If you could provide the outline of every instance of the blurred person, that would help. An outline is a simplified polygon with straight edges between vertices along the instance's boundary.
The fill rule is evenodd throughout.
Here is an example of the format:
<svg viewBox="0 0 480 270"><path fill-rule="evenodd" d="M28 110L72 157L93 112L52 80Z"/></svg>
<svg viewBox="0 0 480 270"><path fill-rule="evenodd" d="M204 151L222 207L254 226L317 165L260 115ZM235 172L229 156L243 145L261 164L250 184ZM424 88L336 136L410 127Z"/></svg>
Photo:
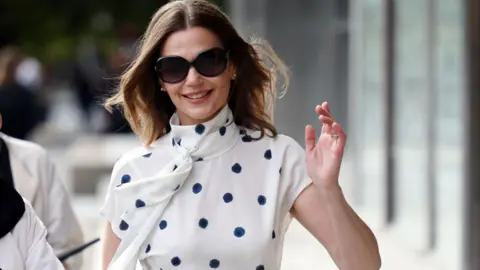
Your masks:
<svg viewBox="0 0 480 270"><path fill-rule="evenodd" d="M275 94L277 70L288 80L286 67L267 43L248 43L240 37L225 14L210 2L199 0L180 0L171 2L160 8L153 17L143 37L138 56L122 77L117 93L105 102L106 108L121 105L132 128L144 142L145 146L125 153L115 164L106 198L101 213L108 219L103 239L103 269L130 270L140 264L143 269L252 269L280 269L284 237L293 215L326 249L340 270L374 270L380 268L381 262L376 237L349 205L342 192L338 179L346 138L343 128L333 119L327 101L316 107L315 112L322 123L322 134L317 138L313 127L309 125L305 128L305 150L290 137L277 133L271 117Z"/></svg>
<svg viewBox="0 0 480 270"><path fill-rule="evenodd" d="M37 102L37 97L36 93L21 85L16 79L17 69L23 58L19 50L14 47L6 47L0 50L0 111L3 115L3 132L8 135L20 139L26 139L41 121L42 117L42 111Z"/></svg>
<svg viewBox="0 0 480 270"><path fill-rule="evenodd" d="M16 190L26 199L31 203L36 214L45 225L48 231L47 240L57 254L61 253L83 243L83 235L78 221L73 211L69 196L63 184L58 171L44 149L40 146L31 142L17 139L4 134L0 131L0 176L6 181L13 185ZM82 263L82 256L75 256L64 265L69 269L79 269ZM0 130L2 130L2 112L0 112Z"/></svg>
<svg viewBox="0 0 480 270"><path fill-rule="evenodd" d="M55 255L53 250L46 240L47 231L44 225L36 215L31 205L18 194L11 184L1 177L0 178L0 269L9 270L59 270L64 268L58 259Z"/></svg>

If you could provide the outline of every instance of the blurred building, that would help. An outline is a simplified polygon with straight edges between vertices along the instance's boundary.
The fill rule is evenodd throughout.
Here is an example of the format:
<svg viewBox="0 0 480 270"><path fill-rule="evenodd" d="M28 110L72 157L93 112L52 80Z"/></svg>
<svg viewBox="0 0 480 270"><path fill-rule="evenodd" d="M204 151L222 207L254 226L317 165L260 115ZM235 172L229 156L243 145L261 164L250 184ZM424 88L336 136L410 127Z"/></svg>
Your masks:
<svg viewBox="0 0 480 270"><path fill-rule="evenodd" d="M275 118L278 129L303 143L304 124L317 122L313 107L324 100L329 100L338 121L345 125L349 136L348 157L351 161L351 193L355 208L363 212L369 223L386 227L401 247L419 256L427 257L448 269L480 269L480 92L479 87L480 43L480 2L476 0L355 0L307 0L299 1L277 0L229 0L229 10L235 23L245 37L254 35L266 38L291 68L294 79L287 95L278 102Z"/></svg>

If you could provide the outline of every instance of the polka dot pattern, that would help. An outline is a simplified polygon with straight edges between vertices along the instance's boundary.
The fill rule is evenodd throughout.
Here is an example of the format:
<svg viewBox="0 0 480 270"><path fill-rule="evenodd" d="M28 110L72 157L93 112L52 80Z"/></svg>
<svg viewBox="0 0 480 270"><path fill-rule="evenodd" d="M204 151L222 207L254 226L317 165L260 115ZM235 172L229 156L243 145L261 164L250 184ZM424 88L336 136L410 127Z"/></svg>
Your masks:
<svg viewBox="0 0 480 270"><path fill-rule="evenodd" d="M220 135L223 136L225 135L226 131L226 127L224 126L220 128L219 131Z"/></svg>
<svg viewBox="0 0 480 270"><path fill-rule="evenodd" d="M241 173L242 169L241 165L237 163L235 163L232 167L232 172L236 173L237 174Z"/></svg>
<svg viewBox="0 0 480 270"><path fill-rule="evenodd" d="M181 259L178 257L173 257L171 260L171 264L174 266L179 266L181 263Z"/></svg>
<svg viewBox="0 0 480 270"><path fill-rule="evenodd" d="M135 203L136 208L141 208L145 206L146 205L145 202L139 199L137 199Z"/></svg>
<svg viewBox="0 0 480 270"><path fill-rule="evenodd" d="M229 203L232 202L233 198L233 195L230 193L225 193L223 197L223 199L225 203Z"/></svg>
<svg viewBox="0 0 480 270"><path fill-rule="evenodd" d="M124 220L122 220L119 226L119 228L121 231L125 231L128 230L129 226Z"/></svg>
<svg viewBox="0 0 480 270"><path fill-rule="evenodd" d="M205 126L202 124L198 124L195 128L195 132L199 135L202 135L203 134L205 130Z"/></svg>
<svg viewBox="0 0 480 270"><path fill-rule="evenodd" d="M234 230L234 235L239 238L244 236L245 234L245 229L241 227L236 227Z"/></svg>
<svg viewBox="0 0 480 270"><path fill-rule="evenodd" d="M157 150L153 152L142 152L143 157L151 160L136 158L134 162L143 160L140 169L141 176L137 176L136 171L121 170L115 184L121 180L122 184L142 180L154 175L147 166L151 166L152 171L156 169L163 170L170 160L175 160L165 169L173 176L179 176L178 169L185 171L188 167L184 165L183 160L169 157L170 153L185 154L181 148L181 137L185 146L193 146L187 154L191 154L194 162L207 161L201 164L194 164L192 174L179 185L180 181L168 186L169 190L175 188L176 193L163 214L158 220L140 253L149 254L145 258L157 269L180 269L194 265L209 269L228 269L235 268L263 270L273 264L274 258L270 258L271 254L257 254L254 260L243 260L236 266L225 251L234 252L239 256L251 246L244 246L232 251L239 245L258 244L273 249L283 240L282 236L277 237L277 229L281 227L284 201L283 194L291 195L293 191L283 189L293 189L300 185L289 178L281 179L283 167L290 173L289 159L292 154L282 149L293 149L282 145L278 146L277 142L283 143L283 137L273 142L268 136L258 140L254 134L243 128L230 130L231 126L236 127L233 119L222 118L216 127L211 128L210 123L194 125L187 133L183 128L177 135L172 129L171 137L161 143L158 147L177 148L169 152ZM179 241L190 241L181 236L195 237L200 247L207 249L201 258L182 248L172 249L167 259L157 257L162 246L155 243L175 244ZM211 154L212 151L196 151L203 146L191 140L203 140L204 136L213 136L211 142L217 145L226 138L235 137L234 148L230 148L223 159ZM130 210L141 209L138 213L147 213L145 209L150 209L151 200L145 192L135 192L129 203ZM133 216L127 215L124 220L115 222L120 230L133 232L137 231L137 222L128 218ZM269 227L253 225L265 215L274 216L274 223ZM216 245L215 238L220 243L232 243L208 250L209 245ZM289 157L284 160L276 160L280 157Z"/></svg>
<svg viewBox="0 0 480 270"><path fill-rule="evenodd" d="M272 153L270 149L266 150L264 154L264 158L268 160L272 159Z"/></svg>
<svg viewBox="0 0 480 270"><path fill-rule="evenodd" d="M130 182L131 180L131 176L128 174L126 174L122 176L121 180L121 184L125 184Z"/></svg>
<svg viewBox="0 0 480 270"><path fill-rule="evenodd" d="M201 192L203 187L202 186L200 183L197 183L193 185L192 190L193 193L197 194Z"/></svg>
<svg viewBox="0 0 480 270"><path fill-rule="evenodd" d="M217 268L220 266L220 261L216 259L212 259L209 263L210 268L216 269Z"/></svg>
<svg viewBox="0 0 480 270"><path fill-rule="evenodd" d="M266 203L266 197L263 195L259 195L257 199L258 203L261 205L265 205Z"/></svg>
<svg viewBox="0 0 480 270"><path fill-rule="evenodd" d="M167 226L167 221L166 220L162 220L159 225L160 230L164 230Z"/></svg>
<svg viewBox="0 0 480 270"><path fill-rule="evenodd" d="M208 220L204 218L202 218L198 221L200 222L198 223L200 228L205 229L207 228L208 224Z"/></svg>

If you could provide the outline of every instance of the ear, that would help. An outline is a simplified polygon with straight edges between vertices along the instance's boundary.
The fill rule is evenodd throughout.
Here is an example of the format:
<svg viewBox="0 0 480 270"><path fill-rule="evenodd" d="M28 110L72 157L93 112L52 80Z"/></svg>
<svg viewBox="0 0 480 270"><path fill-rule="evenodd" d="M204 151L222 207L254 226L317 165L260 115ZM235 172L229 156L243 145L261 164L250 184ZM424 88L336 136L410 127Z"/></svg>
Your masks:
<svg viewBox="0 0 480 270"><path fill-rule="evenodd" d="M230 61L227 68L228 72L228 73L231 79L231 80L235 80L237 75L236 74L236 69L233 63L231 62Z"/></svg>

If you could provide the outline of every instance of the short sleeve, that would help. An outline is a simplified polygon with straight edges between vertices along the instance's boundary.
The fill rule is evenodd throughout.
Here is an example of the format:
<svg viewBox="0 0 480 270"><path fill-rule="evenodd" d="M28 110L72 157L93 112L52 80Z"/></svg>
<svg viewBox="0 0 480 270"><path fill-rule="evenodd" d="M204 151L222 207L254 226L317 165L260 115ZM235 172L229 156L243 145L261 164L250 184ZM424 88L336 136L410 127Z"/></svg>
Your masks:
<svg viewBox="0 0 480 270"><path fill-rule="evenodd" d="M106 195L103 205L100 210L100 214L108 220L111 223L113 232L121 239L123 234L119 227L121 223L121 216L125 208L125 203L121 198L117 198L114 192L114 188L123 184L128 183L135 180L140 178L140 174L137 168L131 164L132 163L124 158L120 158L115 164L111 174L110 181Z"/></svg>
<svg viewBox="0 0 480 270"><path fill-rule="evenodd" d="M290 211L295 201L302 191L312 183L308 176L306 168L305 150L293 138L285 137L285 147L282 165L279 171L280 175L280 186L282 195L281 212L287 215Z"/></svg>

